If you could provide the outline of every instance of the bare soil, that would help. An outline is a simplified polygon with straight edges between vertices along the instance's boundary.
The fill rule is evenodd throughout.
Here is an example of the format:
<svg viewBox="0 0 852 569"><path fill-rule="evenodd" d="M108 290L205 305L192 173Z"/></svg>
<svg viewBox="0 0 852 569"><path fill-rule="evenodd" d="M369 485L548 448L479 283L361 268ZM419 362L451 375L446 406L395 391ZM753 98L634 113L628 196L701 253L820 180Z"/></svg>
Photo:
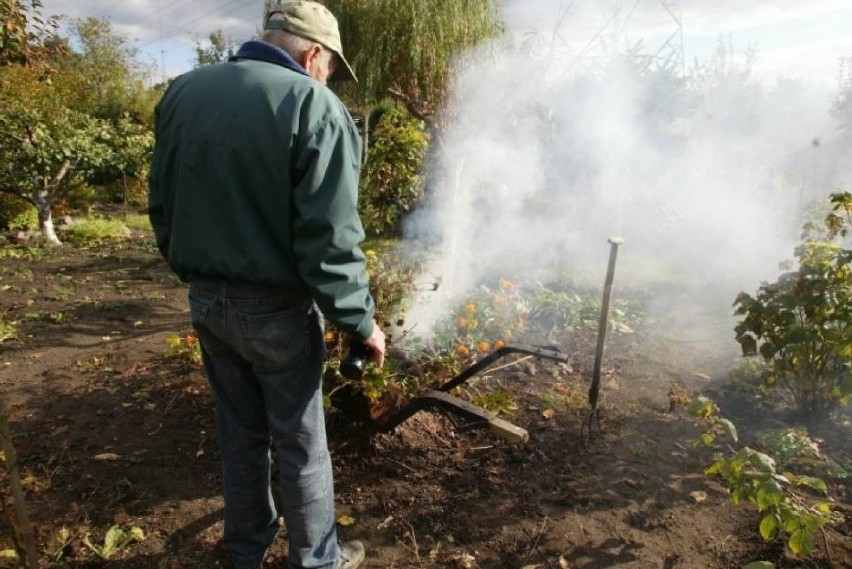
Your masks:
<svg viewBox="0 0 852 569"><path fill-rule="evenodd" d="M340 529L341 539L362 539L369 549L365 568L441 567L548 568L738 568L752 560L768 560L780 567L852 567L852 510L844 481L827 481L845 522L818 535L818 552L808 560L790 559L781 543L766 544L757 536L757 514L750 505L732 506L723 487L701 474L712 452L690 448L700 429L680 408L670 412L669 386L676 381L691 395L710 393L746 436L758 417L750 403L727 388L727 374L736 364L728 348L696 337L675 337L650 329L611 337L604 366L602 430L583 445L578 434L587 412L585 401L593 359L594 332L565 334L563 350L572 356L569 366L525 359L476 379L478 390L502 386L512 391L520 410L510 419L531 432L527 445L512 445L483 430L466 430L456 420L424 411L389 434L374 435L339 410L327 415L335 471L338 515L350 518ZM223 524L219 466L211 397L202 368L165 355L167 336L190 331L185 291L142 233L133 244L92 249L48 248L40 259L4 258L0 262L0 311L5 321L18 321L18 336L0 343L0 396L8 414L42 551L41 567L207 568L228 566L220 545ZM112 525L143 528L147 538L102 561L82 540L86 533L96 546ZM849 426L834 422L820 432L826 453L849 459ZM0 485L5 516L0 522L0 551L14 544L6 481ZM283 528L266 565L283 568L287 547Z"/></svg>

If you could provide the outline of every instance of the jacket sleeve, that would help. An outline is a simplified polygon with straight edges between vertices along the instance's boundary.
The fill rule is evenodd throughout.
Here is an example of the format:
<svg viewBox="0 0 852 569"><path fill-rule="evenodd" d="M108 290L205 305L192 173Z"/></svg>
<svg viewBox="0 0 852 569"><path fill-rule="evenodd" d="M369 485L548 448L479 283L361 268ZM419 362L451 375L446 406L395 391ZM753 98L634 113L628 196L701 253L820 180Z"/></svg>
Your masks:
<svg viewBox="0 0 852 569"><path fill-rule="evenodd" d="M293 201L294 205L293 246L301 277L312 291L314 298L325 316L332 322L356 339L364 340L372 334L375 305L369 293L365 257L358 244L364 239L364 232L357 210L357 193L360 168L360 140L348 115L329 114L309 133L296 158Z"/></svg>
<svg viewBox="0 0 852 569"><path fill-rule="evenodd" d="M164 147L164 142L161 138L159 130L160 124L160 104L155 108L154 126L155 142L148 182L148 211L149 219L155 235L157 246L162 255L168 260L168 248L170 239L169 230L169 224L166 218L166 214L164 188L161 182Z"/></svg>

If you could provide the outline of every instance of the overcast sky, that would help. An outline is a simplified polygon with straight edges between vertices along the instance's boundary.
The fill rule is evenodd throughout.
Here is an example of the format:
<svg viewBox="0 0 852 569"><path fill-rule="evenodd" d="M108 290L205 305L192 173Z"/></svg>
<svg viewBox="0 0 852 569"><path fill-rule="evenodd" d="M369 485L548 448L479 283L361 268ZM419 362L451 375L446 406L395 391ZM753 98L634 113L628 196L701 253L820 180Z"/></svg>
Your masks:
<svg viewBox="0 0 852 569"><path fill-rule="evenodd" d="M505 0L505 14L511 30L519 34L533 35L553 44L554 48L588 56L609 45L642 42L644 52L682 52L687 66L712 54L721 36L730 37L736 49L755 48L759 54L754 71L769 82L782 75L833 88L836 84L840 56L852 57L852 0ZM262 18L263 0L43 0L46 15L63 14L72 17L103 17L112 20L115 31L133 40L145 59L156 65L159 76L171 76L190 69L195 40L218 28L237 43L253 37Z"/></svg>

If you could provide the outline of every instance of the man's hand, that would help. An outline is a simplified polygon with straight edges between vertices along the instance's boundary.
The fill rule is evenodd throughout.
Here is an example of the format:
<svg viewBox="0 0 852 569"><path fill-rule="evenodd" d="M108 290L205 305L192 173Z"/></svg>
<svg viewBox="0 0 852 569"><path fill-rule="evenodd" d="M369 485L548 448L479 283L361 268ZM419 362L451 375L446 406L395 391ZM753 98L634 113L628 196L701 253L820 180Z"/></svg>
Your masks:
<svg viewBox="0 0 852 569"><path fill-rule="evenodd" d="M379 367L383 367L385 352L385 335L375 320L373 320L373 330L371 336L362 343L370 348L372 359Z"/></svg>

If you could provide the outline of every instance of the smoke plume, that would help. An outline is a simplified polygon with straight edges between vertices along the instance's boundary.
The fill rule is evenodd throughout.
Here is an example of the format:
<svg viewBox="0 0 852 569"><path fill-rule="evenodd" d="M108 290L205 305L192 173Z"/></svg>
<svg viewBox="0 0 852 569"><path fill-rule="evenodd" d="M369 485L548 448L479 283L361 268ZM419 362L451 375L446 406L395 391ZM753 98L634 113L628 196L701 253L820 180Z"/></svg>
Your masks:
<svg viewBox="0 0 852 569"><path fill-rule="evenodd" d="M779 262L791 257L808 203L849 182L850 170L841 170L843 145L829 111L832 94L792 79L759 80L752 71L757 54L733 48L733 41L721 39L714 57L689 66L671 45L651 46L629 41L621 28L601 33L566 44L561 38L573 34L572 25L585 15L573 13L568 2L507 3L508 36L460 60L431 172L428 200L407 225L408 238L434 248L428 275L440 281L438 292L425 294L408 316L424 332L432 318L446 316L451 301L493 275L519 280L566 268L603 282L611 235L624 237L615 282L671 290L671 283L692 284L691 302L712 302L729 317L731 302L739 290L754 291L761 281L777 279ZM659 294L653 302L662 312L674 310L673 299ZM532 3L541 13L523 10L524 19L512 18Z"/></svg>

